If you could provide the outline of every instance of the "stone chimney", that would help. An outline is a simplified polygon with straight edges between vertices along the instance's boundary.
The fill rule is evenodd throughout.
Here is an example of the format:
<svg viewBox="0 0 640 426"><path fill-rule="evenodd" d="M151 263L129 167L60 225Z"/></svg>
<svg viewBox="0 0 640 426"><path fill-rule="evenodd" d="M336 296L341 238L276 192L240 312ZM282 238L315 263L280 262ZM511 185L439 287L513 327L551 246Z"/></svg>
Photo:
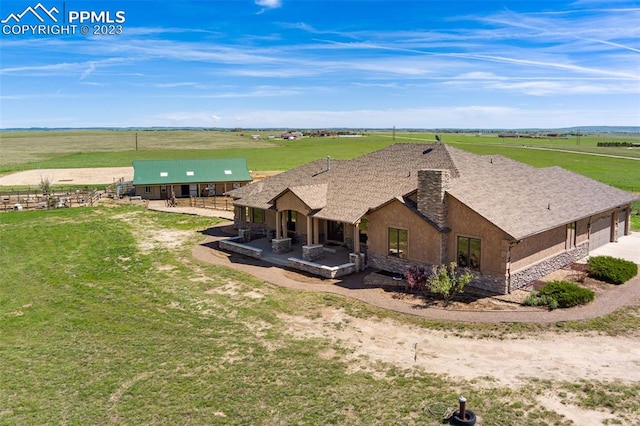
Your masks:
<svg viewBox="0 0 640 426"><path fill-rule="evenodd" d="M450 179L450 174L449 170L443 169L427 169L418 171L417 204L418 210L437 225L442 228L447 226L447 207L445 201L445 191L449 189Z"/></svg>

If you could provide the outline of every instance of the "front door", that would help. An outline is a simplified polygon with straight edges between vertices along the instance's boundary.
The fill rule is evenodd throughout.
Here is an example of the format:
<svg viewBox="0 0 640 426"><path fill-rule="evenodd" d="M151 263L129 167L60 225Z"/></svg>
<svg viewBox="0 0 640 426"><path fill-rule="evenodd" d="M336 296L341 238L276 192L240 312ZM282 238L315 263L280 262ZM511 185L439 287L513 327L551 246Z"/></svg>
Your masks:
<svg viewBox="0 0 640 426"><path fill-rule="evenodd" d="M328 221L327 226L328 227L327 232L328 240L340 242L340 243L344 242L344 227L342 222Z"/></svg>

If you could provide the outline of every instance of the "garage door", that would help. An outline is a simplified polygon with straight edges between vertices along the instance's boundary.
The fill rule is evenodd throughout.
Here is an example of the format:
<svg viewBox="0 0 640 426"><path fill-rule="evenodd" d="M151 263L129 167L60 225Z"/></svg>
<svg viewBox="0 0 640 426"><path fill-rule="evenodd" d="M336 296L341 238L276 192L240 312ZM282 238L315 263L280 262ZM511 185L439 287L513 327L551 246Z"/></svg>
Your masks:
<svg viewBox="0 0 640 426"><path fill-rule="evenodd" d="M628 210L624 209L619 212L618 232L618 237L621 237L625 235L625 229L627 217L627 211Z"/></svg>
<svg viewBox="0 0 640 426"><path fill-rule="evenodd" d="M604 245L610 242L611 236L611 232L612 216L611 215L604 217L592 224L591 228L591 232L589 245L589 249L592 250L599 247Z"/></svg>

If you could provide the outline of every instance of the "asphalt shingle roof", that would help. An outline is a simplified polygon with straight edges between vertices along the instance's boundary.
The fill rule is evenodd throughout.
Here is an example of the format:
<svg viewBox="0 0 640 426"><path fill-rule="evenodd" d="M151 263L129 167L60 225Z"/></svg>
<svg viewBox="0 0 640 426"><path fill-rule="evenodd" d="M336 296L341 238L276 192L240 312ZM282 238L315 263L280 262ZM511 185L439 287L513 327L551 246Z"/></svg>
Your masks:
<svg viewBox="0 0 640 426"><path fill-rule="evenodd" d="M396 144L351 160L332 160L330 170L325 160L319 160L229 192L239 205L268 209L272 207L273 199L289 189L311 208L317 210L312 216L324 219L354 223L368 212L394 198L409 194L417 189L417 171L423 169L448 169L451 175L450 187L447 192L514 238L518 239L628 203L636 199L633 195L558 167L538 169L501 156L479 156L442 144Z"/></svg>

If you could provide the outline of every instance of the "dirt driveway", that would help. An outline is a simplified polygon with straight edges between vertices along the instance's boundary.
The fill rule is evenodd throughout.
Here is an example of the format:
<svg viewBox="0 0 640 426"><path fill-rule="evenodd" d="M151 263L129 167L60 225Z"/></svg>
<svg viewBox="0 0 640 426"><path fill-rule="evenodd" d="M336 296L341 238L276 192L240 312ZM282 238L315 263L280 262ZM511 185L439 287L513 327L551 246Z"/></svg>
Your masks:
<svg viewBox="0 0 640 426"><path fill-rule="evenodd" d="M19 172L4 176L0 176L0 186L24 185L35 186L39 185L42 180L49 179L50 184L63 185L94 185L109 184L121 178L127 181L133 180L133 167L114 167L110 168L78 168L56 169L44 169L30 170Z"/></svg>

